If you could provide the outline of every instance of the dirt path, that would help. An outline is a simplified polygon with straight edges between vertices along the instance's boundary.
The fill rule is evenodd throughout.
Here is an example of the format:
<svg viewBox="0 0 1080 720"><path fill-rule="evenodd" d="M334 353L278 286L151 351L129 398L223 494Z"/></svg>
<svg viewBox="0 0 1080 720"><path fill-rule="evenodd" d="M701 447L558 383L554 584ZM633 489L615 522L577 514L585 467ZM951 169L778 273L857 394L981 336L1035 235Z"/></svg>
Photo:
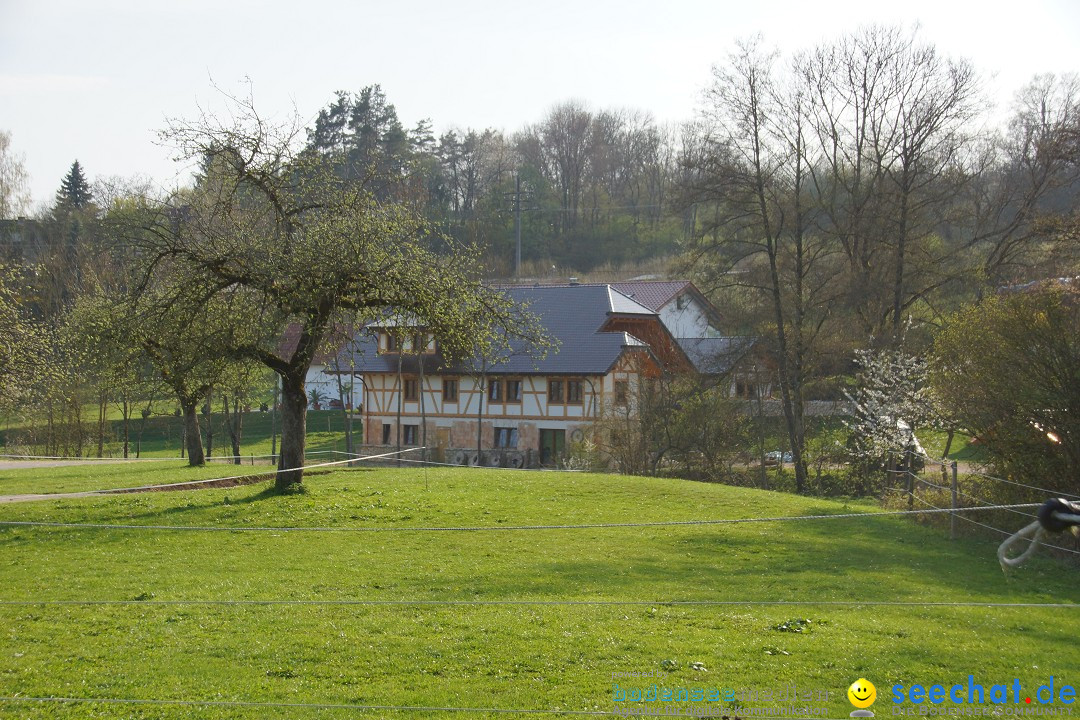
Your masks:
<svg viewBox="0 0 1080 720"><path fill-rule="evenodd" d="M106 495L145 492L160 492L233 487L261 482L274 475L275 470L271 468L266 471L233 478L202 480L127 488L119 488L63 493L43 493L0 495L0 504L49 500L93 497ZM105 463L110 464L130 462L134 460L87 460L0 460L0 470L27 468L42 468Z"/></svg>
<svg viewBox="0 0 1080 720"><path fill-rule="evenodd" d="M100 492L91 491L87 492L40 494L0 495L0 504L49 500L90 497L105 494Z"/></svg>
<svg viewBox="0 0 1080 720"><path fill-rule="evenodd" d="M93 464L106 464L129 463L134 461L130 459L121 459L116 459L94 460L93 461L81 460L0 460L0 470L43 468L84 465Z"/></svg>

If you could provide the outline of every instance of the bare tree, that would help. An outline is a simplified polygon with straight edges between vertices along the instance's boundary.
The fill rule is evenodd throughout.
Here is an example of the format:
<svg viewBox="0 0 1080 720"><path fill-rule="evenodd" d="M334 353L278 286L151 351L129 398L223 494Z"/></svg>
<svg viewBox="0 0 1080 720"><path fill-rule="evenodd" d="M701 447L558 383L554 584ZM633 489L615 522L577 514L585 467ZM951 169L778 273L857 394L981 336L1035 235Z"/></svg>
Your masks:
<svg viewBox="0 0 1080 720"><path fill-rule="evenodd" d="M934 242L967 178L958 169L972 141L969 125L979 110L979 80L969 63L943 58L933 46L917 44L915 35L894 27L871 26L801 57L796 66L804 88L815 161L807 166L827 221L821 226L836 237L848 258L851 308L861 319L864 333L897 338L906 311L961 272L954 259L960 244Z"/></svg>
<svg viewBox="0 0 1080 720"><path fill-rule="evenodd" d="M1037 77L1018 93L1012 118L1006 131L988 141L971 161L971 172L981 178L964 197L967 212L972 220L970 242L981 259L981 274L990 283L1001 284L1015 278L1016 272L1030 266L1039 241L1049 240L1056 249L1070 249L1069 238L1054 231L1063 221L1049 219L1068 215L1072 203L1068 190L1080 180L1080 79L1075 75Z"/></svg>
<svg viewBox="0 0 1080 720"><path fill-rule="evenodd" d="M818 212L810 200L805 93L797 86L776 81L776 54L763 51L759 39L741 44L726 66L714 68L714 80L707 92L704 123L698 129L703 133L684 162L688 172L682 188L682 207L698 206L691 260L709 290L740 289L752 293L750 302L761 305L777 359L782 405L795 468L798 492L806 488L804 389L811 372L815 348L836 297L837 253L826 235L815 232Z"/></svg>
<svg viewBox="0 0 1080 720"><path fill-rule="evenodd" d="M26 212L30 205L29 176L25 169L22 156L15 154L11 144L11 132L0 130L0 219L11 218Z"/></svg>

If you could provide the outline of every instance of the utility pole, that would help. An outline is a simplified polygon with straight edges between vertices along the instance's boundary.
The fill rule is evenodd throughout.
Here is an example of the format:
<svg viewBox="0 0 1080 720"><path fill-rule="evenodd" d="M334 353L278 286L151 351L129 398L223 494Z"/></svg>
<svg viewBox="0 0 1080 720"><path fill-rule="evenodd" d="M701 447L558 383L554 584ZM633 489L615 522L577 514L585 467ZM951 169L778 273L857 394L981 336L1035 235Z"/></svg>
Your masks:
<svg viewBox="0 0 1080 720"><path fill-rule="evenodd" d="M515 221L515 233L516 249L514 271L514 278L520 278L521 273L522 251L521 229L522 219L522 195L528 196L532 193L529 191L522 191L520 174L515 172L515 190L512 192L505 192L504 195L512 197L514 217Z"/></svg>
<svg viewBox="0 0 1080 720"><path fill-rule="evenodd" d="M514 199L515 221L516 250L515 267L515 278L520 278L521 260L521 191L520 174L515 174L515 194Z"/></svg>

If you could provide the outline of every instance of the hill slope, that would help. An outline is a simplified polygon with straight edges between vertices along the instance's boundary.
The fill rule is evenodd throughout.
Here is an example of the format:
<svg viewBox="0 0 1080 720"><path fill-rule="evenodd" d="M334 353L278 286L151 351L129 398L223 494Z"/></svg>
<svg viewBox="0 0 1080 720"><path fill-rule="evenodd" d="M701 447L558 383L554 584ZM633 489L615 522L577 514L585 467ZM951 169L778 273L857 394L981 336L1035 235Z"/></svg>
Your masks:
<svg viewBox="0 0 1080 720"><path fill-rule="evenodd" d="M877 714L890 712L889 688L896 683L966 683L969 674L987 686L1019 680L1031 692L1054 676L1058 684L1077 683L1079 608L1046 608L878 605L874 602L1076 603L1080 599L1075 570L1041 557L1008 578L998 568L992 543L948 540L935 531L895 517L809 520L742 524L528 530L418 531L401 528L525 526L791 516L861 511L873 508L754 490L661 479L582 474L410 468L349 470L310 478L306 494L276 497L259 485L223 490L127 495L0 507L0 520L238 528L233 531L0 526L0 601L138 601L130 604L0 604L0 696L238 701L613 712L643 705L612 701L616 691L636 687L828 690L820 709L832 718L852 711L844 692L860 676L878 685ZM321 717L357 717L358 710L230 706L190 707L0 702L0 717ZM368 717L445 717L445 713L379 710ZM784 702L759 697L756 704L779 714ZM734 605L677 605L669 601L735 601ZM235 601L302 601L297 604L226 604ZM496 717L478 710L454 716ZM252 528L323 528L297 531Z"/></svg>

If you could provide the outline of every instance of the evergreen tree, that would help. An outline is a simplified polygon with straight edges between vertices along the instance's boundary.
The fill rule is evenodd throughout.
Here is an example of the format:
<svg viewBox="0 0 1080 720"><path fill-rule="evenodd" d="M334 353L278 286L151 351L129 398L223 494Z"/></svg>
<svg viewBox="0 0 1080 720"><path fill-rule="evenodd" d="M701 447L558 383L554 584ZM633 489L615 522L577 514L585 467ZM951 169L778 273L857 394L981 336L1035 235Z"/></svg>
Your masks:
<svg viewBox="0 0 1080 720"><path fill-rule="evenodd" d="M56 197L57 205L65 206L76 209L84 209L91 203L93 199L89 184L85 177L78 161L76 160L62 182Z"/></svg>

